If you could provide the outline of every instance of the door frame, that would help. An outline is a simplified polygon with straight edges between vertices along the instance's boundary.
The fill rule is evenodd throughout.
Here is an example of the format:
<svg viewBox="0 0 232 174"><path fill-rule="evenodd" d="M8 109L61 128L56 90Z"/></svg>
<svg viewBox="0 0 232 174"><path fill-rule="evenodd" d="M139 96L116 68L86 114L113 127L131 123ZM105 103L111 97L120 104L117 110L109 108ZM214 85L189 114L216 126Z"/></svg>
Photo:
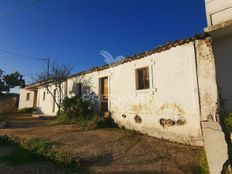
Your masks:
<svg viewBox="0 0 232 174"><path fill-rule="evenodd" d="M38 90L34 90L33 93L34 91L33 104L33 108L37 108L37 100L38 94Z"/></svg>
<svg viewBox="0 0 232 174"><path fill-rule="evenodd" d="M99 111L102 112L108 112L109 110L109 77L107 76L102 76L104 77L100 77L99 80L99 101L100 99L99 104ZM104 79L107 79L107 84L108 88L107 95L107 110L105 111L103 111L102 106L102 102L103 104L102 99L103 99L102 92L103 84L102 86L103 82Z"/></svg>

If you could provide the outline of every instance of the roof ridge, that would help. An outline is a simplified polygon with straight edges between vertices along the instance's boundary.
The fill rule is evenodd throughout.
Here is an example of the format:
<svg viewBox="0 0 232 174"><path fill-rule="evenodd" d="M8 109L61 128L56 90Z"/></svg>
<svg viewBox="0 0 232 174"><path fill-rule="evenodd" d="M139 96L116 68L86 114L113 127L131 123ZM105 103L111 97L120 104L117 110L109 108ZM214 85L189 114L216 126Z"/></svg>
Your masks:
<svg viewBox="0 0 232 174"><path fill-rule="evenodd" d="M128 56L118 62L110 64L105 64L101 66L96 66L92 67L87 70L81 71L77 73L73 74L66 78L68 79L79 76L91 73L96 71L100 71L106 69L110 67L114 67L122 64L136 60L141 59L149 55L162 52L168 50L177 46L180 46L187 43L197 40L201 40L206 39L206 38L211 36L209 33L205 32L203 33L194 35L194 36L181 39L173 41L166 42L166 44L160 45L150 50L145 51L135 54L131 56ZM38 85L42 83L43 81L39 82L37 82L27 85L26 87L34 86L34 85L38 84Z"/></svg>
<svg viewBox="0 0 232 174"><path fill-rule="evenodd" d="M159 53L170 49L174 47L182 45L186 43L188 43L195 40L201 40L211 36L210 34L205 32L206 33L198 34L197 34L192 37L188 37L186 38L173 41L170 41L163 45L160 45L150 50L145 51L135 54L134 55L125 57L124 59L119 62L110 64L111 67L117 66L134 60L140 59L144 57L155 53ZM69 78L86 74L96 71L101 71L99 70L107 69L109 66L109 64L104 64L104 65L91 68L87 70L82 71L69 76Z"/></svg>

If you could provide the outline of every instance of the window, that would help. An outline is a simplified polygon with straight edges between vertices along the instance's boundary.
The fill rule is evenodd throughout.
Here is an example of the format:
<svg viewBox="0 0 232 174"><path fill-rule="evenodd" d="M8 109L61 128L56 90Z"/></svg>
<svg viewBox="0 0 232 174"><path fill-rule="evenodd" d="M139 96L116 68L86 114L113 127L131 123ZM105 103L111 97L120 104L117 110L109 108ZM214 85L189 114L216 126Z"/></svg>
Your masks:
<svg viewBox="0 0 232 174"><path fill-rule="evenodd" d="M145 68L141 68L136 70L136 74L137 82L136 82L137 84L136 89L139 90L145 89L149 89L149 68L147 67L143 67Z"/></svg>
<svg viewBox="0 0 232 174"><path fill-rule="evenodd" d="M43 101L44 101L46 96L46 92L44 90L43 95Z"/></svg>
<svg viewBox="0 0 232 174"><path fill-rule="evenodd" d="M30 93L27 93L26 96L26 101L30 100Z"/></svg>

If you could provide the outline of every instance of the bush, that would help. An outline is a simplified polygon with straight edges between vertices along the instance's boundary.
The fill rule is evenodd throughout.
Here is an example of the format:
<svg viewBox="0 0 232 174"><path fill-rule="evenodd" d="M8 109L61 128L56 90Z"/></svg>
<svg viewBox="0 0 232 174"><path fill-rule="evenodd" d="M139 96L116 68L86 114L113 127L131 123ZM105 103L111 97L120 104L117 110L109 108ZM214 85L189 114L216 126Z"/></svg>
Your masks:
<svg viewBox="0 0 232 174"><path fill-rule="evenodd" d="M75 96L76 97L69 98L65 98L62 104L62 111L60 115L58 117L58 122L65 124L76 124L80 126L85 129L89 129L106 128L113 128L117 127L117 126L112 119L113 118L104 118L102 114L93 114L93 111L90 103L86 101L83 101L81 97Z"/></svg>
<svg viewBox="0 0 232 174"><path fill-rule="evenodd" d="M86 128L89 129L94 129L109 128L118 128L118 126L111 117L107 118L102 117L102 116L97 115L95 116L91 119L88 122L87 120Z"/></svg>
<svg viewBox="0 0 232 174"><path fill-rule="evenodd" d="M204 149L202 150L200 156L201 154L200 159L200 170L201 172L199 173L205 174L209 174L210 173L209 170L208 163L205 150Z"/></svg>
<svg viewBox="0 0 232 174"><path fill-rule="evenodd" d="M66 97L63 101L62 106L62 111L60 115L58 116L58 120L60 123L69 124L85 124L85 121L88 120L93 117L93 111L89 102L83 101L81 97L76 96L71 98Z"/></svg>
<svg viewBox="0 0 232 174"><path fill-rule="evenodd" d="M31 113L37 110L35 109L37 108L30 107L28 108L27 106L26 108L20 109L19 108L18 113Z"/></svg>
<svg viewBox="0 0 232 174"><path fill-rule="evenodd" d="M62 113L64 113L68 115L68 116L72 116L83 117L92 115L93 111L90 103L86 101L83 101L81 97L77 96L75 96L71 98L65 97L62 104Z"/></svg>
<svg viewBox="0 0 232 174"><path fill-rule="evenodd" d="M67 113L62 113L58 118L58 122L64 124L74 124L78 125L84 129L90 130L94 129L107 128L116 128L118 127L116 123L110 118L105 118L99 115L97 115L89 117L76 117L65 114Z"/></svg>
<svg viewBox="0 0 232 174"><path fill-rule="evenodd" d="M225 116L223 122L224 120L224 125L227 130L227 131L232 132L232 113L230 113Z"/></svg>

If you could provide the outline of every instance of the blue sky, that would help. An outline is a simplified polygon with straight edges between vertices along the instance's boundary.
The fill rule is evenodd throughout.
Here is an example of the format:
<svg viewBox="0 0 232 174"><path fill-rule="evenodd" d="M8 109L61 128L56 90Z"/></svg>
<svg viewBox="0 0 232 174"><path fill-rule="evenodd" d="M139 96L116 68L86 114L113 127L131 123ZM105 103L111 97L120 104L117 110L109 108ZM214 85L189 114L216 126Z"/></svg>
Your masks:
<svg viewBox="0 0 232 174"><path fill-rule="evenodd" d="M106 50L115 57L119 55L127 56L147 50L151 49L166 42L191 36L197 33L202 33L206 23L204 0L101 0L42 0L42 1L17 13L0 17L0 49L6 50L20 54L37 57L48 57L73 66L73 72L81 71L91 67L104 64L104 58L99 54L100 50ZM0 52L0 68L9 73L17 70L26 75L25 77L29 82L31 77L27 74L34 74L43 71L45 67L45 63L41 61L25 59ZM5 10L20 6L31 2L31 0L2 0L0 3L0 13Z"/></svg>

